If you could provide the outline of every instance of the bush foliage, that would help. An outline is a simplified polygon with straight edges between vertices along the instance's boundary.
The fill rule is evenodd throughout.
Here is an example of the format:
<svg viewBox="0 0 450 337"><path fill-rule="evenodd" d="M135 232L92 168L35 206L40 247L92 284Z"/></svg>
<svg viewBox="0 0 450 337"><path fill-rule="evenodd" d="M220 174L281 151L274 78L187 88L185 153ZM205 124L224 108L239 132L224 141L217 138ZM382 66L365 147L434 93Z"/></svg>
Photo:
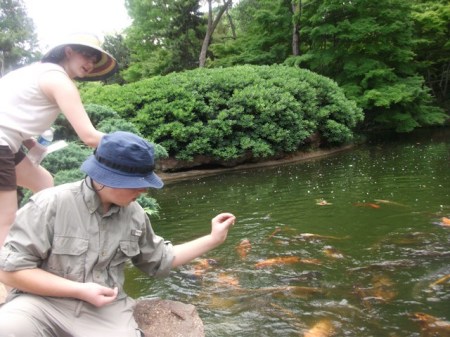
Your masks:
<svg viewBox="0 0 450 337"><path fill-rule="evenodd" d="M155 77L122 86L116 85L102 86L93 84L83 87L82 96L85 102L109 107L116 112L124 119L131 122L144 137L162 145L168 152L169 156L183 160L192 160L197 154L225 160L229 160L250 154L254 157L266 157L281 153L288 153L304 148L312 134L318 134L326 144L337 145L351 141L353 137L353 130L363 118L362 112L353 101L347 99L342 91L334 81L307 70L284 66L252 66L248 65L221 69L199 69Z"/></svg>

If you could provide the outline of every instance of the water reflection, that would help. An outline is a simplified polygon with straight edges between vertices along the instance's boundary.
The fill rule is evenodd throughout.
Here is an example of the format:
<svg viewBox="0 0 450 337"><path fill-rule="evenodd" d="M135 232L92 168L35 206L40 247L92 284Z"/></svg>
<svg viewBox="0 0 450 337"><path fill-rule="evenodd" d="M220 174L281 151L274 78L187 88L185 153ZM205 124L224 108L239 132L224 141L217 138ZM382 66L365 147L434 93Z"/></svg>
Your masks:
<svg viewBox="0 0 450 337"><path fill-rule="evenodd" d="M132 269L128 270L127 291L133 296L161 297L196 304L204 323L208 337L243 336L381 336L402 337L421 336L421 327L430 335L449 336L450 327L446 321L450 320L450 255L449 251L450 229L442 220L450 216L449 132L445 137L426 137L420 141L404 138L395 142L373 143L335 156L292 165L254 170L170 184L154 194L161 206L160 218L151 219L157 233L177 243L208 233L210 220L217 212L228 211L234 213L238 219L225 244L202 258L173 272L172 277L162 280L151 280ZM434 332L436 324L437 320L440 331Z"/></svg>

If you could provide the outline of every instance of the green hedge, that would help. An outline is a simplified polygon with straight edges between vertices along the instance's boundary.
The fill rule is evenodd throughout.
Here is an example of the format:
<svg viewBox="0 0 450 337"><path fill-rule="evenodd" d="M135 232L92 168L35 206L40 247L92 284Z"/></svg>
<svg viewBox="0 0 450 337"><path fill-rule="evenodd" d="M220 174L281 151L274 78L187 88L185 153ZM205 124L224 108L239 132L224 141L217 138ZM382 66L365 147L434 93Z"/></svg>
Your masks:
<svg viewBox="0 0 450 337"><path fill-rule="evenodd" d="M342 91L334 81L307 70L284 66L251 66L247 65L220 69L199 69L155 77L123 86L113 85L108 86L94 85L83 86L82 93L83 101L107 106L118 113L122 118L133 123L144 137L162 145L171 157L184 160L190 160L197 155L203 155L225 160L235 159L250 153L255 157L266 157L281 153L289 153L303 148L312 134L318 134L326 144L337 145L351 141L353 137L353 129L363 118L363 114L353 101L347 99Z"/></svg>

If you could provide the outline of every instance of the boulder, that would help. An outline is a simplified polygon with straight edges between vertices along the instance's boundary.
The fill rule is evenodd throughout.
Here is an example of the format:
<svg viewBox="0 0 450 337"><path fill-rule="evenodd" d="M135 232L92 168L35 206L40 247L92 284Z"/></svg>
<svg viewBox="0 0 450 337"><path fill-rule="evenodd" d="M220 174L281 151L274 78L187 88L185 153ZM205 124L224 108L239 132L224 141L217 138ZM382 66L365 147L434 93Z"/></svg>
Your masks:
<svg viewBox="0 0 450 337"><path fill-rule="evenodd" d="M146 336L163 337L203 337L205 336L203 323L198 314L195 306L175 301L156 299L144 299L138 301L134 311L134 317L139 326Z"/></svg>

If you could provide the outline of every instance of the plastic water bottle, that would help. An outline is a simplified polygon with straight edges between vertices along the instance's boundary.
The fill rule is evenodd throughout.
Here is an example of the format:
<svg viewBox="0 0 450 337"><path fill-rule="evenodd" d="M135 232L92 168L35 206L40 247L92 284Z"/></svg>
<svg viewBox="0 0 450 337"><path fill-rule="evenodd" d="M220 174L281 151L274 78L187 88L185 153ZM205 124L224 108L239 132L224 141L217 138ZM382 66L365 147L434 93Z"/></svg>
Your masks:
<svg viewBox="0 0 450 337"><path fill-rule="evenodd" d="M54 136L54 133L52 128L50 128L46 130L38 137L38 143L44 146L47 146L51 144L53 140Z"/></svg>

